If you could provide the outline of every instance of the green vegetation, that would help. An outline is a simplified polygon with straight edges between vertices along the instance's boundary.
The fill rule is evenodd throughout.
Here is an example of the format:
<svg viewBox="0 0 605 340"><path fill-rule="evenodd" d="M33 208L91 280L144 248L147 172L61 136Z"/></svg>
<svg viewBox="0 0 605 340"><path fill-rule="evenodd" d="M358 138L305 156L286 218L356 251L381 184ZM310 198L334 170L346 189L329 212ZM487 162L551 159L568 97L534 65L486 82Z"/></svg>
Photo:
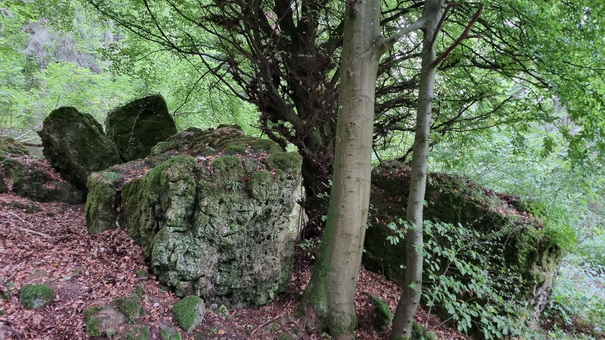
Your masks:
<svg viewBox="0 0 605 340"><path fill-rule="evenodd" d="M387 331L391 325L392 319L393 319L393 315L388 304L384 301L379 298L370 295L370 301L374 304L375 308L376 317L375 324L376 329L380 332L383 333Z"/></svg>
<svg viewBox="0 0 605 340"><path fill-rule="evenodd" d="M51 287L44 284L34 284L32 285L25 285L19 290L21 304L27 309L40 309L51 303L55 299L55 294Z"/></svg>
<svg viewBox="0 0 605 340"><path fill-rule="evenodd" d="M124 333L122 337L125 340L147 340L151 339L151 334L150 327L148 326L134 326L129 330Z"/></svg>
<svg viewBox="0 0 605 340"><path fill-rule="evenodd" d="M187 296L180 301L174 306L172 310L174 318L177 324L184 330L189 334L194 328L198 326L203 319L205 312L204 301L200 297L196 296Z"/></svg>
<svg viewBox="0 0 605 340"><path fill-rule="evenodd" d="M101 328L101 321L97 314L104 309L100 306L96 305L91 307L84 311L85 323L86 333L90 336L94 337L95 336L103 336L103 331Z"/></svg>
<svg viewBox="0 0 605 340"><path fill-rule="evenodd" d="M117 298L114 303L118 310L122 313L127 317L128 321L132 323L142 316L145 312L142 306L142 302L140 296L136 294L131 294L130 296Z"/></svg>
<svg viewBox="0 0 605 340"><path fill-rule="evenodd" d="M273 141L223 136L187 161L192 167L198 157L220 152L227 156L213 159L212 167L241 169L223 183L229 193L207 185L207 197L246 194L262 197L284 171L303 165L305 207L310 217L301 249L316 248L326 217L336 138L337 93L341 86L344 5L336 2L259 0L252 5L234 2L227 6L199 6L199 1L159 2L85 0L7 1L0 3L0 177L0 192L34 189L37 199L47 199L49 193L40 189L51 184L38 181L43 174L11 162L11 157L27 154L27 149L14 141L39 143L36 133L48 113L65 105L90 114L87 119L103 122L112 109L145 95L162 94L179 131L189 127L214 128L218 123L239 125L247 135L263 135ZM470 24L480 2L461 2L449 7L439 35L434 38L440 60L433 99L430 170L459 175L498 193L524 217L534 214L541 222L517 240L528 245L517 253L502 254L515 260L516 268L531 262L537 248L555 245L565 251L544 318L542 335L579 337L573 330L589 331L596 338L603 336L605 296L602 277L605 270L605 181L602 168L605 163L604 67L605 3L601 1L485 0L478 20ZM531 334L520 320L531 312L516 301L515 287L538 279L540 272L520 278L498 269L486 280L486 272L493 269L483 250L493 242L489 232L477 234L463 225L430 224L427 232L437 236L425 245L426 274L435 288L423 292L423 301L435 312L438 305L443 306L452 323L463 332L481 332L484 338ZM379 62L376 92L373 144L364 147L374 151L374 164L385 159L411 160L420 75L421 34L413 34L387 48ZM117 195L110 186L121 178L121 173L109 171L89 183L92 188L107 184L105 193L88 198L87 210L110 224L96 225L92 232L115 228ZM381 1L383 27L376 32L379 37L393 36L402 22L411 23L423 15L423 1ZM247 179L244 174L253 164L234 155L250 152L274 152L279 149L299 152L275 154L268 159L272 169L258 169ZM135 183L124 192L134 192L134 186L147 185L146 191L121 203L135 205L151 195L161 182L173 180L157 171L144 183ZM141 314L134 295L115 302L132 322ZM403 220L395 220L387 242L395 246L404 239ZM100 337L99 320L87 313L87 331ZM29 212L38 211L36 204L13 202L11 207ZM320 307L330 295L321 290L310 299ZM478 196L463 183L455 189L462 195ZM443 275L446 270L465 273L464 278ZM192 211L178 210L174 214L190 216ZM172 142L164 142L157 148L169 148ZM199 172L184 187L199 179ZM472 208L464 207L459 214L468 213ZM459 239L445 242L453 234ZM148 275L137 270L137 278Z"/></svg>

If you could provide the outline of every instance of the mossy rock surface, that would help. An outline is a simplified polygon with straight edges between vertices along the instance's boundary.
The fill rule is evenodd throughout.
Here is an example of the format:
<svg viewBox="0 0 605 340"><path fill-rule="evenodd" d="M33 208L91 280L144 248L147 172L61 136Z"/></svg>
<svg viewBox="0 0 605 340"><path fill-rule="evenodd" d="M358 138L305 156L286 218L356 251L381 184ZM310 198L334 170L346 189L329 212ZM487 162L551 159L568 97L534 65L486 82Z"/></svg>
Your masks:
<svg viewBox="0 0 605 340"><path fill-rule="evenodd" d="M34 284L30 285L24 285L20 290L20 300L22 305L27 309L40 309L51 303L55 299L55 294L52 288L44 284Z"/></svg>
<svg viewBox="0 0 605 340"><path fill-rule="evenodd" d="M176 126L168 111L165 101L160 95L156 95L139 99L116 109L109 113L106 120L106 130L108 136L116 145L122 160L129 161L146 157L157 143L165 140L169 137L177 132Z"/></svg>
<svg viewBox="0 0 605 340"><path fill-rule="evenodd" d="M0 137L0 161L8 157L17 157L29 155L29 150L24 145L9 137Z"/></svg>
<svg viewBox="0 0 605 340"><path fill-rule="evenodd" d="M102 127L90 114L81 113L73 107L63 107L51 112L44 121L42 130L38 132L44 147L43 151L44 155L63 178L81 190L86 190L87 177L93 172L103 170L115 164L122 163L115 145L104 133Z"/></svg>
<svg viewBox="0 0 605 340"><path fill-rule="evenodd" d="M12 191L20 196L41 202L62 202L72 204L84 203L84 196L83 192L67 182L56 180L40 169L38 162L21 158L6 158L0 162L0 179L4 177L8 180L12 181Z"/></svg>
<svg viewBox="0 0 605 340"><path fill-rule="evenodd" d="M144 315L145 312L142 306L142 302L141 298L138 294L134 293L126 297L122 297L118 298L113 302L113 306L123 314L127 318L129 322L134 322L139 318Z"/></svg>
<svg viewBox="0 0 605 340"><path fill-rule="evenodd" d="M188 333L189 333L201 323L205 314L205 309L204 302L199 296L187 296L177 303L172 310L174 319L179 326Z"/></svg>
<svg viewBox="0 0 605 340"><path fill-rule="evenodd" d="M179 296L194 295L202 296L211 303L224 304L230 308L257 307L268 303L286 288L291 272L294 232L291 228L297 188L299 184L301 159L297 154L283 152L274 142L243 135L240 129L229 126L214 130L188 129L155 146L152 154L144 159L121 164L90 176L88 200L86 211L86 220L91 233L121 226L126 227L130 236L141 246L150 264L150 271L156 275L161 283L174 289Z"/></svg>
<svg viewBox="0 0 605 340"><path fill-rule="evenodd" d="M393 314L388 304L380 298L369 295L370 299L374 307L376 315L375 324L376 329L381 333L385 333L391 325L393 318Z"/></svg>
<svg viewBox="0 0 605 340"><path fill-rule="evenodd" d="M95 305L84 311L84 318L86 334L91 337L98 337L103 336L112 337L116 335L121 326L125 324L127 320L123 313L110 306L101 306Z"/></svg>
<svg viewBox="0 0 605 340"><path fill-rule="evenodd" d="M542 232L543 226L539 219L525 211L520 211L515 208L520 199L512 196L493 192L479 186L463 178L442 174L431 173L428 177L425 200L424 219L435 222L440 222L466 226L475 230L481 235L489 235L491 242L485 242L484 256L493 259L491 272L512 272L511 277L520 277L524 281L512 286L519 301L524 301L533 306L537 318L543 308L544 295L549 292L563 252L547 234ZM367 269L383 274L400 285L404 285L406 244L405 240L401 240L396 244L391 244L387 237L398 235L386 225L391 221L405 220L406 214L405 210L410 184L410 169L408 165L395 162L383 162L372 173L371 217L373 222L367 230L364 246L363 263ZM424 289L430 289L431 281L426 275L425 270ZM512 284L508 283L498 288L507 291ZM441 244L447 244L447 238L437 240ZM460 275L455 279L465 281L464 275ZM425 234L425 244L429 236ZM439 313L439 305L434 309Z"/></svg>

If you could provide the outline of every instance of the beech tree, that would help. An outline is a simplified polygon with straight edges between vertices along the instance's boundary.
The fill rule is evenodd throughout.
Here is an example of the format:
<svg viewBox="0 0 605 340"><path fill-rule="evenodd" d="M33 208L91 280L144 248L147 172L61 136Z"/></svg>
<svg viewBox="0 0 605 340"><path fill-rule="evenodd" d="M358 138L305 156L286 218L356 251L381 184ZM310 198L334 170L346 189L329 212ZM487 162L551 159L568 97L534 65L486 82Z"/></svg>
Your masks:
<svg viewBox="0 0 605 340"><path fill-rule="evenodd" d="M290 1L242 0L127 1L118 3L110 1L87 0L118 25L143 38L157 44L159 49L172 51L200 69L199 73L191 76L212 75L236 96L255 105L259 111L259 127L264 134L284 147L289 143L295 145L303 158L303 183L306 193L304 206L310 220L305 236L319 235L327 209L326 195L331 178L336 130L337 95L342 77L340 66L344 26L343 8L337 3L321 0ZM523 44L521 35L505 39L498 35L484 34L493 44L479 47L467 46L463 48L475 51L470 66L456 54L440 67L444 76L437 88L439 104L431 123L432 131L439 135L463 129L486 128L492 125L515 120L532 103L521 98L513 100L505 93L510 89L495 78L500 72L522 78L532 78L533 72L519 73L521 63L527 62L512 48ZM417 103L420 45L414 35L401 40L385 51L377 69L374 146L388 147L415 131L414 117ZM381 33L386 36L394 35L398 25L413 22L422 15L423 3L411 0L385 1L379 19ZM460 4L451 12L440 41L446 44L463 29L472 13L472 5ZM494 14L494 20L481 23L481 29L492 30L495 23L502 27L499 16ZM399 157L407 160L412 148L405 144ZM506 58L493 51L503 46L510 48ZM494 2L491 9L496 13L509 10ZM481 110L468 110L473 106L481 105ZM482 72L469 72L469 67ZM131 47L127 53L137 53ZM488 116L492 123L485 123Z"/></svg>

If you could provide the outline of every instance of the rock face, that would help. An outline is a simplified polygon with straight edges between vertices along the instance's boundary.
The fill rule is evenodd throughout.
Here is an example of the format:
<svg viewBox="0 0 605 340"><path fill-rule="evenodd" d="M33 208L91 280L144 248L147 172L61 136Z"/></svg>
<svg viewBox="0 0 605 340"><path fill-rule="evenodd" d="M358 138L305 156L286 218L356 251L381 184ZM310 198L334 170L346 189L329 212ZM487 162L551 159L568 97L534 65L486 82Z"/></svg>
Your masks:
<svg viewBox="0 0 605 340"><path fill-rule="evenodd" d="M439 174L429 174L426 193L424 214L425 220L468 226L487 238L481 249L483 257L489 259L491 272L511 272L511 282L503 283L497 288L514 294L519 301L527 301L533 308L532 322L537 320L549 296L556 271L563 252L549 236L543 231L543 227L538 219L522 209L522 203L514 196L493 193L461 178ZM372 220L376 221L367 229L363 262L367 269L382 273L399 284L404 285L405 240L393 245L387 238L397 234L386 225L392 221L405 220L405 210L410 184L410 171L409 166L394 162L384 162L372 173ZM425 289L430 290L431 280L425 276ZM449 235L437 241L447 243ZM464 280L464 275L457 274L457 280ZM439 307L434 308L439 313Z"/></svg>
<svg viewBox="0 0 605 340"><path fill-rule="evenodd" d="M115 143L122 159L128 161L146 157L157 143L166 139L177 132L175 124L168 111L165 101L160 95L143 98L116 109L108 114L106 122L106 129L108 137Z"/></svg>
<svg viewBox="0 0 605 340"><path fill-rule="evenodd" d="M5 180L12 184L11 187L12 191L19 195L36 201L45 202L49 202L54 201L75 204L84 202L84 196L82 192L68 183L53 177L43 170L43 161L39 161L28 157L29 152L23 145L9 138L0 138L0 193L8 192L9 188L6 184Z"/></svg>
<svg viewBox="0 0 605 340"><path fill-rule="evenodd" d="M127 228L129 233L142 247L149 261L151 269L162 283L175 289L179 296L198 295L210 303L224 304L231 308L254 307L268 303L287 286L290 276L293 247L290 214L294 207L295 190L300 180L301 157L296 154L284 152L273 142L245 136L237 129L228 127L210 131L191 129L182 132L157 145L149 157L113 167L90 176L86 215L89 232L94 233L120 225Z"/></svg>
<svg viewBox="0 0 605 340"><path fill-rule="evenodd" d="M85 191L87 178L92 172L99 171L121 162L116 148L113 142L107 138L100 124L89 114L81 113L73 107L63 107L53 111L44 121L43 128L38 133L42 140L44 156L49 160L54 168L68 181L78 188Z"/></svg>

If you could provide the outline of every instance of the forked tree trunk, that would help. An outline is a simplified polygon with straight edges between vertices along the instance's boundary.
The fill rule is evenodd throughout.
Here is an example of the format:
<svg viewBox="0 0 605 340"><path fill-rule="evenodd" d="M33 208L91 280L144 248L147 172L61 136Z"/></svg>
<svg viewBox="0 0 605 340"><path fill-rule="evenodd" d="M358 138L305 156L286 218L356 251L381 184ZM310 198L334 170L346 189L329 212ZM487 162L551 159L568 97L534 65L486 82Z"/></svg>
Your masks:
<svg viewBox="0 0 605 340"><path fill-rule="evenodd" d="M431 114L436 72L436 64L435 39L443 9L443 0L426 0L423 15L426 21L423 30L423 47L416 129L411 168L411 182L407 208L407 223L415 227L409 229L406 234L406 263L405 284L403 288L403 292L397 307L393 322L392 339L402 338L407 340L411 335L413 319L420 301L422 285L423 259L423 204L425 195L427 172L427 164L429 148L429 137Z"/></svg>
<svg viewBox="0 0 605 340"><path fill-rule="evenodd" d="M374 118L374 104L377 69L381 51L376 45L381 38L380 27L380 0L357 0L346 2L343 49L341 63L341 82L339 92L337 130L333 168L333 180L327 224L320 248L318 261L315 265L311 281L304 294L302 305L307 318L316 317L313 322L325 329L336 339L353 339L356 320L354 297L363 246L369 203L373 122Z"/></svg>

